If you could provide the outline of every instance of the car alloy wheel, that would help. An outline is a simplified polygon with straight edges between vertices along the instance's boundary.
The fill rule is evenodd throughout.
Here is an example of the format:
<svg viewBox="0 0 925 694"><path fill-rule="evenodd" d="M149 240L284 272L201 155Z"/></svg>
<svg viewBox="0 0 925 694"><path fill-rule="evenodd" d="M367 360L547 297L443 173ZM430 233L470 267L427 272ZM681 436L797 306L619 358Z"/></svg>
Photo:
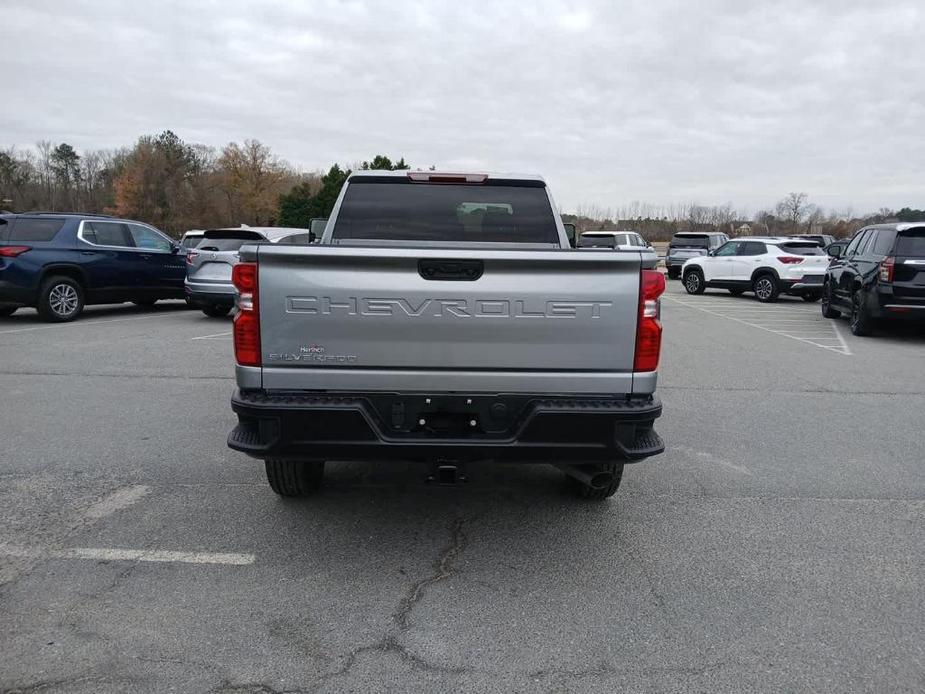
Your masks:
<svg viewBox="0 0 925 694"><path fill-rule="evenodd" d="M685 279L685 287L689 293L696 293L699 288L700 284L700 275L696 272L690 272Z"/></svg>
<svg viewBox="0 0 925 694"><path fill-rule="evenodd" d="M760 278L755 284L754 290L757 297L762 301L766 301L773 295L774 289L774 284L772 279L766 276Z"/></svg>
<svg viewBox="0 0 925 694"><path fill-rule="evenodd" d="M79 302L78 294L76 290L71 284L61 283L53 286L50 291L48 297L48 304L52 311L58 316L64 318L70 316L77 310Z"/></svg>

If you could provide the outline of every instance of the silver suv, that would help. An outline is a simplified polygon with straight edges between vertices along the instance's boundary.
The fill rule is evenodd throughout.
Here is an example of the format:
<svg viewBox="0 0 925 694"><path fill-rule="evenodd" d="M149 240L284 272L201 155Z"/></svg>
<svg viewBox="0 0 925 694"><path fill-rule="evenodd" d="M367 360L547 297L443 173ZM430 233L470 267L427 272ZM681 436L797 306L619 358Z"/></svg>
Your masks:
<svg viewBox="0 0 925 694"><path fill-rule="evenodd" d="M249 227L243 225L237 228L214 229L205 231L199 244L186 255L187 271L184 285L186 298L189 303L200 307L204 314L211 317L222 317L227 315L234 305L235 291L232 281L232 269L239 259L238 250L243 244L264 242L297 245L306 245L314 242L315 236L309 229L276 227Z"/></svg>

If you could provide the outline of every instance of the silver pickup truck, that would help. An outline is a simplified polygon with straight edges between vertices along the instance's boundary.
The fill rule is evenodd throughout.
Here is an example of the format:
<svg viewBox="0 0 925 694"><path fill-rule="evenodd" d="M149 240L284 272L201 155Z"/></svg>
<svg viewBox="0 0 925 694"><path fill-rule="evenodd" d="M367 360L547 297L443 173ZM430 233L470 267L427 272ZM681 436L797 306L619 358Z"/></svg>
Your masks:
<svg viewBox="0 0 925 694"><path fill-rule="evenodd" d="M269 484L281 496L305 495L320 485L326 461L395 460L425 462L439 481L453 481L470 461L545 463L561 467L580 496L602 500L617 491L624 465L663 452L664 444L652 427L662 408L654 395L661 338L659 298L666 284L651 250L574 249L543 179L537 176L364 171L350 175L318 244L307 246L243 245L233 278L238 295L234 329L237 389L231 403L239 421L227 440L230 447L264 461Z"/></svg>

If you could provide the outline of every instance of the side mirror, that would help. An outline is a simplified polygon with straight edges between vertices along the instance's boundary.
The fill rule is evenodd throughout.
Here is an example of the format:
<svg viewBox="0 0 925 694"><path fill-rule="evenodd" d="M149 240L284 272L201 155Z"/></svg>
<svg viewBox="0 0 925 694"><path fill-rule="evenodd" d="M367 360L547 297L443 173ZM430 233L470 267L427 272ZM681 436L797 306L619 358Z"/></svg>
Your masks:
<svg viewBox="0 0 925 694"><path fill-rule="evenodd" d="M576 247L576 225L573 223L563 223L568 240L571 247Z"/></svg>
<svg viewBox="0 0 925 694"><path fill-rule="evenodd" d="M175 244L171 244L170 253L174 255L178 254L181 250L181 246L179 244L173 243Z"/></svg>
<svg viewBox="0 0 925 694"><path fill-rule="evenodd" d="M843 247L839 244L833 244L826 248L827 253L831 258L836 259L841 258L843 253Z"/></svg>
<svg viewBox="0 0 925 694"><path fill-rule="evenodd" d="M317 236L314 231L310 231L309 234L309 243L315 243L317 240Z"/></svg>
<svg viewBox="0 0 925 694"><path fill-rule="evenodd" d="M711 256L709 257L715 256L716 251L714 250L708 250L707 256Z"/></svg>

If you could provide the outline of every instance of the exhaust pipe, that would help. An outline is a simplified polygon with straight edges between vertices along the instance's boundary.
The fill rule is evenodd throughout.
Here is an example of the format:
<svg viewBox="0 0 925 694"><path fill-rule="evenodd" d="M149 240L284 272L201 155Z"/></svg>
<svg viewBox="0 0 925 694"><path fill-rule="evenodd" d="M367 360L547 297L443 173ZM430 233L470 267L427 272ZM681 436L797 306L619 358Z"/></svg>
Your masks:
<svg viewBox="0 0 925 694"><path fill-rule="evenodd" d="M613 474L608 471L596 471L590 472L580 466L572 464L553 464L559 469L567 475L594 489L603 489L609 486L613 481Z"/></svg>

